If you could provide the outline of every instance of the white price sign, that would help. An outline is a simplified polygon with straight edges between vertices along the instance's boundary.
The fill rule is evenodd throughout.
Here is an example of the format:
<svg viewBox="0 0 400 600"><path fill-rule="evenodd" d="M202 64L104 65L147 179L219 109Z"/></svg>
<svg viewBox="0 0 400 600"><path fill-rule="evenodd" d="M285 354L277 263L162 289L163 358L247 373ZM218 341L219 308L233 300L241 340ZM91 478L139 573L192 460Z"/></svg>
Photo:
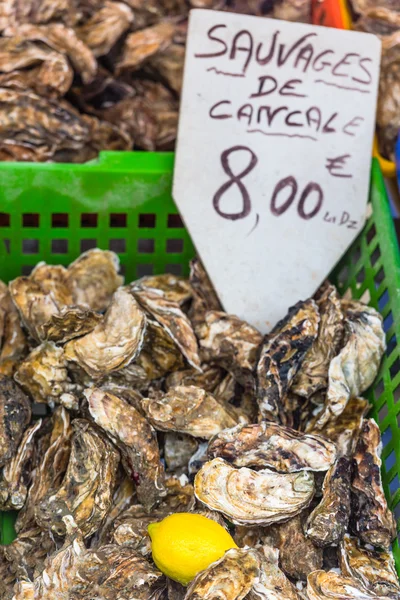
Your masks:
<svg viewBox="0 0 400 600"><path fill-rule="evenodd" d="M367 203L380 62L380 41L374 35L207 10L192 10L190 17L175 169L173 194L193 240L226 310L248 320L262 332L267 332L286 312L290 305L313 294L363 226Z"/></svg>

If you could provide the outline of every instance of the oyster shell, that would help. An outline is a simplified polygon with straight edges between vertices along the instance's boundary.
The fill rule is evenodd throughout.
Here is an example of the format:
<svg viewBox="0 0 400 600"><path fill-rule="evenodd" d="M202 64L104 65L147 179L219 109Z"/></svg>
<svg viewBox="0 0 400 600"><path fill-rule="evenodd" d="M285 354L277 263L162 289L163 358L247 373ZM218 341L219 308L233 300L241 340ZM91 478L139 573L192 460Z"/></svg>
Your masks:
<svg viewBox="0 0 400 600"><path fill-rule="evenodd" d="M341 351L331 362L329 368L329 381L324 410L318 417L313 429L322 429L331 418L335 419L342 413L351 397L358 396L370 386L376 377L383 354L386 348L385 335L382 325L382 316L374 309L359 302L341 302L345 312L345 345Z"/></svg>
<svg viewBox="0 0 400 600"><path fill-rule="evenodd" d="M215 290L201 262L197 256L190 262L190 278L189 280L193 290L193 298L191 307L189 312L189 316L193 324L196 325L203 322L207 312L212 311L223 311L222 306L218 298Z"/></svg>
<svg viewBox="0 0 400 600"><path fill-rule="evenodd" d="M135 408L122 399L101 389L92 388L83 392L89 404L89 411L96 424L103 429L120 450L123 465L127 473L136 483L136 490L139 501L149 512L165 493L164 482L164 470L160 460L159 448L155 432L146 420Z"/></svg>
<svg viewBox="0 0 400 600"><path fill-rule="evenodd" d="M207 452L208 446L208 442L201 442L196 452L193 454L188 463L188 471L190 477L196 474L208 460Z"/></svg>
<svg viewBox="0 0 400 600"><path fill-rule="evenodd" d="M73 300L74 304L89 306L94 311L102 312L107 309L111 301L113 295L117 288L123 284L123 277L118 275L119 265L119 257L113 252L96 249L92 249L80 255L79 258L69 265L67 272L67 284L72 293Z"/></svg>
<svg viewBox="0 0 400 600"><path fill-rule="evenodd" d="M278 566L278 555L277 551L267 546L263 548L263 555L261 559L261 566L259 576L254 583L252 590L248 597L248 600L300 600L300 597L293 585Z"/></svg>
<svg viewBox="0 0 400 600"><path fill-rule="evenodd" d="M379 427L373 419L366 419L363 424L360 436L353 459L353 476L351 485L352 497L352 514L350 523L353 530L362 541L377 547L388 549L396 534L396 523L394 517L387 504L382 485L380 469L381 465L380 453L381 443Z"/></svg>
<svg viewBox="0 0 400 600"><path fill-rule="evenodd" d="M191 369L187 369L179 371L175 371L166 377L165 384L167 391L178 386L184 386L193 385L201 388L208 392L212 393L223 380L223 373L222 369L213 365L203 364L201 365L202 371L200 374L197 370Z"/></svg>
<svg viewBox="0 0 400 600"><path fill-rule="evenodd" d="M287 519L299 513L310 504L314 493L314 479L312 473L305 471L293 474L279 474L267 469L257 472L251 470L247 468L236 469L219 457L205 464L195 477L195 494L198 500L211 509L221 512L235 524L250 525L254 524L267 525Z"/></svg>
<svg viewBox="0 0 400 600"><path fill-rule="evenodd" d="M314 342L306 354L302 363L301 368L292 384L291 389L294 393L307 398L319 390L327 387L328 383L328 371L331 360L336 356L340 349L343 337L344 324L343 314L339 296L335 287L331 284L327 284L316 301L320 315L320 320L318 334Z"/></svg>
<svg viewBox="0 0 400 600"><path fill-rule="evenodd" d="M56 345L52 342L46 342L33 349L23 362L20 365L15 374L15 379L26 391L30 393L36 402L50 404L55 403L64 405L68 408L77 410L78 406L78 401L74 393L79 392L79 387L71 381L68 372L64 349Z"/></svg>
<svg viewBox="0 0 400 600"><path fill-rule="evenodd" d="M27 500L21 511L19 513L15 525L16 531L20 532L36 525L34 516L35 508L44 497L49 492L58 488L64 476L68 463L70 455L72 429L71 429L69 413L62 407L57 407L52 416L52 428L48 442L42 456L39 453L38 462L32 474L32 481L28 491Z"/></svg>
<svg viewBox="0 0 400 600"><path fill-rule="evenodd" d="M263 422L259 424L247 425L238 425L231 429L227 429L221 432L210 441L207 454L211 458L220 457L230 462L237 467L254 467L261 468L268 467L283 473L290 473L303 470L320 471L327 471L335 461L336 455L335 445L319 436L306 435L289 428L268 422Z"/></svg>
<svg viewBox="0 0 400 600"><path fill-rule="evenodd" d="M28 398L18 385L11 379L5 376L0 376L0 466L4 466L16 453L22 439L25 430L31 418L31 404Z"/></svg>
<svg viewBox="0 0 400 600"><path fill-rule="evenodd" d="M0 375L12 376L19 362L24 355L27 347L26 339L21 327L19 314L13 302L12 302L10 293L7 286L0 280Z"/></svg>
<svg viewBox="0 0 400 600"><path fill-rule="evenodd" d="M201 371L200 362L196 337L194 333L190 322L188 318L182 311L178 303L168 299L166 294L160 289L142 289L134 284L130 287L131 292L139 303L167 332L188 362L196 370Z"/></svg>
<svg viewBox="0 0 400 600"><path fill-rule="evenodd" d="M301 366L306 354L314 342L317 336L320 317L316 303L312 299L298 303L290 309L286 317L277 324L270 334L265 337L257 367L257 398L262 419L286 422L285 407L285 400L292 383Z"/></svg>
<svg viewBox="0 0 400 600"><path fill-rule="evenodd" d="M101 315L88 308L77 306L64 307L59 310L58 314L53 314L50 320L43 324L43 339L53 341L57 343L64 343L74 338L86 335L92 331L103 319Z"/></svg>
<svg viewBox="0 0 400 600"><path fill-rule="evenodd" d="M347 529L350 515L350 494L351 472L351 461L345 457L341 457L331 468L326 475L323 486L323 496L321 502L313 511L307 519L306 530L307 535L315 545L322 547L329 545L337 545L343 537Z"/></svg>
<svg viewBox="0 0 400 600"><path fill-rule="evenodd" d="M315 571L308 576L307 585L307 595L309 600L370 600L377 599L376 595L363 589L354 579L342 576L332 571L326 572L321 570Z"/></svg>
<svg viewBox="0 0 400 600"><path fill-rule="evenodd" d="M72 423L73 433L71 455L65 476L59 489L45 496L35 508L35 516L38 523L42 528L51 530L60 535L64 535L66 531L63 519L64 515L72 515L85 538L91 536L98 528L111 507L116 475L119 459L119 454L105 436L87 421L83 419L75 419Z"/></svg>
<svg viewBox="0 0 400 600"><path fill-rule="evenodd" d="M355 449L361 429L364 418L370 407L369 403L365 398L355 397L350 399L341 415L337 419L329 421L318 433L322 436L329 439L337 446L338 457L343 456L351 457Z"/></svg>
<svg viewBox="0 0 400 600"><path fill-rule="evenodd" d="M181 306L188 302L192 297L192 288L189 282L184 278L174 275L166 273L161 275L147 276L135 281L133 287L137 289L148 290L161 290L168 301L174 302Z"/></svg>
<svg viewBox="0 0 400 600"><path fill-rule="evenodd" d="M144 373L144 383L143 387L147 387L152 380L161 378L171 371L180 371L185 365L182 353L162 325L155 321L148 319L143 348L136 360L137 366Z"/></svg>
<svg viewBox="0 0 400 600"><path fill-rule="evenodd" d="M88 20L83 24L76 28L76 32L78 36L93 52L94 56L100 57L109 53L112 48L120 38L129 28L134 18L134 14L130 8L124 3L105 0Z"/></svg>
<svg viewBox="0 0 400 600"><path fill-rule="evenodd" d="M259 574L260 560L258 553L254 549L247 548L245 549L232 549L227 551L223 557L209 566L206 570L202 571L198 574L190 585L185 596L184 600L211 600L215 598L220 598L223 600L243 600L250 591Z"/></svg>
<svg viewBox="0 0 400 600"><path fill-rule="evenodd" d="M378 596L384 596L397 599L400 598L400 586L392 554L389 552L380 552L362 547L357 539L346 535L340 545L340 564L343 575L350 577L358 581L360 585Z"/></svg>
<svg viewBox="0 0 400 600"><path fill-rule="evenodd" d="M133 481L123 473L122 478L120 482L115 489L113 496L112 505L101 525L92 538L90 544L90 548L98 548L103 545L112 541L112 530L113 532L115 522L124 511L132 505L135 500L135 493ZM145 512L142 506L140 505L142 512Z"/></svg>
<svg viewBox="0 0 400 600"><path fill-rule="evenodd" d="M199 444L196 439L188 435L171 432L165 433L164 444L164 457L168 471L187 470L189 461L196 452L198 450Z"/></svg>
<svg viewBox="0 0 400 600"><path fill-rule="evenodd" d="M123 368L133 361L140 351L143 343L146 325L146 318L142 310L131 294L121 288L114 295L103 322L99 323L93 331L85 336L68 342L65 347L65 356L66 360L77 362L92 378L100 378L112 372Z"/></svg>
<svg viewBox="0 0 400 600"><path fill-rule="evenodd" d="M166 394L160 397L143 399L142 406L150 423L159 431L174 431L201 438L208 439L225 428L234 426L235 421L213 397L202 389L194 386L179 386L172 389Z"/></svg>
<svg viewBox="0 0 400 600"><path fill-rule="evenodd" d="M42 425L42 421L38 420L35 424L31 425L25 432L14 457L4 466L0 481L0 510L19 510L24 506L26 499L31 476L30 468L35 449L34 447L35 439L35 435Z"/></svg>

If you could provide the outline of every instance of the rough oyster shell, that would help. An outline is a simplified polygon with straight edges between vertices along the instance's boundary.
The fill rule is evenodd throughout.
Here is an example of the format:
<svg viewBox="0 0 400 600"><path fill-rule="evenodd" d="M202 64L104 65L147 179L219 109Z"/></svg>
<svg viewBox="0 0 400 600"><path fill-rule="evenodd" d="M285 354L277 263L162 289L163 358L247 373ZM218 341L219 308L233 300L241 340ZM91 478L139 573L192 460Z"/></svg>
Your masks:
<svg viewBox="0 0 400 600"><path fill-rule="evenodd" d="M221 382L223 378L223 373L222 369L213 365L203 364L201 365L202 371L200 374L197 370L191 369L187 369L173 372L166 377L165 384L167 391L178 386L184 386L193 385L201 388L208 392L213 393L214 391Z"/></svg>
<svg viewBox="0 0 400 600"><path fill-rule="evenodd" d="M215 290L203 266L198 257L195 257L190 264L190 278L189 280L193 290L193 298L191 307L189 312L189 316L193 324L196 325L204 321L205 315L208 311L223 311L222 307Z"/></svg>
<svg viewBox="0 0 400 600"><path fill-rule="evenodd" d="M374 309L359 302L341 302L345 312L345 328L346 342L344 347L338 355L331 362L329 368L329 382L324 409L313 426L314 429L322 429L331 418L335 419L342 413L351 397L358 396L370 386L376 377L383 354L386 348L385 335L382 325L382 316Z"/></svg>
<svg viewBox="0 0 400 600"><path fill-rule="evenodd" d="M53 314L50 320L43 324L43 339L53 341L57 343L64 343L74 338L86 335L94 329L103 319L101 315L88 308L77 306L61 308L57 314Z"/></svg>
<svg viewBox="0 0 400 600"><path fill-rule="evenodd" d="M194 386L177 386L161 397L143 399L142 405L148 419L157 430L164 431L174 431L201 438L208 439L225 428L234 426L235 421L213 397L202 389Z"/></svg>
<svg viewBox="0 0 400 600"><path fill-rule="evenodd" d="M143 348L136 360L137 366L144 373L144 383L142 387L147 387L152 380L161 378L169 372L178 371L184 368L185 364L183 356L180 350L164 327L157 322L148 319Z"/></svg>
<svg viewBox="0 0 400 600"><path fill-rule="evenodd" d="M174 275L166 273L161 275L147 276L135 281L133 287L137 289L148 290L161 290L168 301L175 302L180 306L183 305L191 299L193 291L189 282L184 278Z"/></svg>
<svg viewBox="0 0 400 600"><path fill-rule="evenodd" d="M35 516L39 525L45 529L49 529L60 535L64 535L66 531L63 519L64 515L72 515L76 523L86 538L92 535L98 528L111 507L113 492L119 460L119 454L108 440L105 435L84 419L75 419L72 423L73 431L71 455L66 473L59 489L53 493L48 494L36 507Z"/></svg>
<svg viewBox="0 0 400 600"><path fill-rule="evenodd" d="M254 467L263 468L268 467L283 473L290 473L304 470L319 471L327 471L335 461L336 455L335 445L319 436L306 435L292 429L269 422L263 422L259 424L247 425L238 425L233 428L222 431L209 442L208 453L209 458L221 457L238 467Z"/></svg>
<svg viewBox="0 0 400 600"><path fill-rule="evenodd" d="M146 325L146 316L131 294L121 288L114 295L111 303L105 315L103 322L99 323L93 331L85 336L68 342L65 348L65 359L76 362L93 378L99 378L124 367L134 360L140 351L143 343Z"/></svg>
<svg viewBox="0 0 400 600"><path fill-rule="evenodd" d="M396 599L400 598L400 586L392 554L389 552L380 552L362 547L357 539L346 535L340 545L340 564L343 575L354 578L362 586L378 596L385 596Z"/></svg>
<svg viewBox="0 0 400 600"><path fill-rule="evenodd" d="M42 425L42 421L38 420L25 431L15 456L4 466L0 481L0 510L19 510L24 506L26 499L31 476L30 468L35 449L34 447L35 439L35 435Z"/></svg>
<svg viewBox="0 0 400 600"><path fill-rule="evenodd" d="M76 28L76 32L78 36L93 52L94 56L100 57L106 55L120 38L129 28L134 18L134 14L130 8L124 3L105 0L92 16L83 24Z"/></svg>
<svg viewBox="0 0 400 600"><path fill-rule="evenodd" d="M67 272L67 284L72 293L73 300L74 304L89 306L94 311L102 312L107 309L111 301L113 295L117 288L123 284L123 277L118 275L119 265L119 258L115 253L98 249L93 249L84 253L75 261L69 265Z"/></svg>
<svg viewBox="0 0 400 600"><path fill-rule="evenodd" d="M377 547L388 549L396 534L396 523L393 515L388 507L382 486L380 467L381 467L380 450L380 434L379 427L373 419L366 419L363 424L360 436L353 459L353 476L351 485L352 497L352 504L351 527L359 538L365 542Z"/></svg>
<svg viewBox="0 0 400 600"><path fill-rule="evenodd" d="M12 300L8 287L0 280L0 375L12 376L19 362L24 355L27 347L26 339L21 327L19 314Z"/></svg>
<svg viewBox="0 0 400 600"><path fill-rule="evenodd" d="M332 571L326 572L321 570L315 571L308 576L307 583L307 595L309 600L370 600L377 599L376 595L363 589L354 579L342 576Z"/></svg>
<svg viewBox="0 0 400 600"><path fill-rule="evenodd" d="M350 399L341 415L337 419L329 421L317 434L327 438L335 443L338 453L338 457L343 456L351 457L355 449L359 436L364 418L370 407L369 403L365 398L355 397Z"/></svg>
<svg viewBox="0 0 400 600"><path fill-rule="evenodd" d="M320 317L317 305L313 299L298 303L290 309L286 317L277 324L271 333L265 337L257 367L257 398L262 418L275 421L281 421L284 425L286 421L285 410L285 401L291 385L308 351L314 342L317 336Z"/></svg>
<svg viewBox="0 0 400 600"><path fill-rule="evenodd" d="M259 574L260 560L258 553L254 550L249 548L247 549L234 549L228 550L222 558L212 564L205 570L199 573L190 585L185 596L184 600L211 600L215 598L220 598L224 600L243 600L250 591Z"/></svg>
<svg viewBox="0 0 400 600"><path fill-rule="evenodd" d="M103 545L112 541L112 533L116 519L128 508L132 505L135 500L134 482L123 472L121 480L115 489L113 496L112 505L110 509L98 530L91 539L90 546L93 549L98 548ZM140 505L142 509L144 513L144 508Z"/></svg>
<svg viewBox="0 0 400 600"><path fill-rule="evenodd" d="M16 453L23 436L25 430L31 418L31 404L28 398L18 385L11 379L5 376L0 376L0 466L4 466Z"/></svg>
<svg viewBox="0 0 400 600"><path fill-rule="evenodd" d="M287 578L278 565L278 554L276 550L267 546L263 548L263 555L261 559L261 566L259 576L253 584L253 588L247 600L300 600L300 597L292 583Z"/></svg>
<svg viewBox="0 0 400 600"><path fill-rule="evenodd" d="M347 529L350 515L350 494L351 472L351 461L345 457L341 457L330 469L325 478L323 486L323 497L320 503L313 511L308 518L306 526L306 534L316 546L324 547L328 545L337 545L343 537Z"/></svg>
<svg viewBox="0 0 400 600"><path fill-rule="evenodd" d="M188 435L171 432L165 433L164 442L164 457L168 471L187 470L189 461L198 449L199 445L196 439Z"/></svg>
<svg viewBox="0 0 400 600"><path fill-rule="evenodd" d="M291 389L294 393L307 398L319 390L327 387L328 381L328 371L331 360L336 356L340 349L342 343L344 326L343 321L343 314L339 296L335 287L331 284L327 284L316 301L320 315L320 320L318 334L313 344L306 354L302 363L301 368L292 384Z"/></svg>
<svg viewBox="0 0 400 600"><path fill-rule="evenodd" d="M156 435L153 429L142 415L124 400L112 394L101 389L92 388L84 391L89 407L89 411L96 424L102 428L117 446L120 451L124 467L127 473L136 482L136 490L139 501L149 511L160 499L165 493L164 482L164 470L160 460L160 454Z"/></svg>
<svg viewBox="0 0 400 600"><path fill-rule="evenodd" d="M312 473L305 471L293 474L280 474L266 469L262 471L256 472L246 468L236 469L219 457L205 464L195 477L195 494L198 500L211 509L222 513L236 524L250 525L252 524L267 525L287 519L299 513L310 504L314 493L314 478Z"/></svg>

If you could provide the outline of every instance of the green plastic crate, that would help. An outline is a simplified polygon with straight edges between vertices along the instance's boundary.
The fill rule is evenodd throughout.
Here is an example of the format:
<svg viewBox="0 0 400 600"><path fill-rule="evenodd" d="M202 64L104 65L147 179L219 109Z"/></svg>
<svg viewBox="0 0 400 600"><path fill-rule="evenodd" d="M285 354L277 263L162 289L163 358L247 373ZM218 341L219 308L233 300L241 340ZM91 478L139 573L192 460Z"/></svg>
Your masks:
<svg viewBox="0 0 400 600"><path fill-rule="evenodd" d="M98 161L82 165L0 163L0 278L6 281L29 272L38 261L67 265L83 251L95 246L118 252L127 282L150 273L170 272L187 275L189 261L194 254L194 247L171 198L173 155L169 153L102 153ZM331 280L337 284L341 293L369 302L383 314L388 344L387 352L375 384L367 395L374 407L372 413L380 425L384 447L382 472L386 495L400 521L400 351L396 341L400 339L400 260L397 242L383 181L378 164L374 159L371 182L371 214L363 231L331 275ZM13 515L5 512L1 517L1 543L9 543L13 538ZM393 548L399 570L400 566L400 550L397 540Z"/></svg>

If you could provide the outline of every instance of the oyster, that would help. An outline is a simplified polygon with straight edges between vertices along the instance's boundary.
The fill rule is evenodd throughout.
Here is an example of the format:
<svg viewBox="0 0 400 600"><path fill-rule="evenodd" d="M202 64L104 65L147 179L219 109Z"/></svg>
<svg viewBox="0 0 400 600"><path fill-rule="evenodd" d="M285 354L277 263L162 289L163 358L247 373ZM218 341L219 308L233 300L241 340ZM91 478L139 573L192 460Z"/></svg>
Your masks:
<svg viewBox="0 0 400 600"><path fill-rule="evenodd" d="M345 457L341 457L330 469L325 478L323 486L323 496L321 502L313 511L307 519L306 530L307 535L315 545L322 547L329 545L337 545L343 537L347 529L350 515L350 494L351 472L351 461Z"/></svg>
<svg viewBox="0 0 400 600"><path fill-rule="evenodd" d="M146 318L142 310L131 294L121 288L114 295L111 303L105 315L103 322L99 323L93 331L85 336L68 342L65 348L65 356L66 360L77 362L91 377L98 378L120 369L131 363L140 351L143 343L146 325Z"/></svg>
<svg viewBox="0 0 400 600"><path fill-rule="evenodd" d="M73 383L70 378L67 369L67 363L65 356L64 349L56 345L52 342L44 342L43 344L33 349L27 357L20 365L15 374L15 379L24 389L30 393L35 401L39 403L46 403L51 404L53 403L64 404L67 408L78 409L78 403L75 393L79 390L79 386Z"/></svg>
<svg viewBox="0 0 400 600"><path fill-rule="evenodd" d="M306 354L302 363L301 368L293 382L291 390L298 395L308 397L321 389L326 388L328 383L328 371L331 360L336 356L340 349L342 343L343 333L343 314L339 296L335 287L331 284L327 284L316 301L320 315L320 320L318 334L313 344Z"/></svg>
<svg viewBox="0 0 400 600"><path fill-rule="evenodd" d="M388 549L396 534L396 523L393 515L388 507L382 486L380 469L381 461L379 456L381 444L379 427L373 419L366 419L363 424L353 460L353 476L351 485L352 497L352 514L350 523L353 530L362 541L377 547Z"/></svg>
<svg viewBox="0 0 400 600"><path fill-rule="evenodd" d="M135 408L122 399L101 389L91 388L84 392L89 405L89 411L96 424L103 429L120 450L123 465L127 473L136 482L136 490L139 501L149 511L160 499L165 493L163 482L164 478L164 472L160 459L159 449L155 432L146 420Z"/></svg>
<svg viewBox="0 0 400 600"><path fill-rule="evenodd" d="M164 21L153 26L130 34L127 39L124 48L124 52L121 59L117 64L117 72L136 70L142 66L146 61L157 53L165 51L171 43L176 32L176 25L170 21Z"/></svg>
<svg viewBox="0 0 400 600"><path fill-rule="evenodd" d="M184 600L211 600L215 598L220 598L224 600L243 600L251 590L259 574L260 563L260 559L257 551L249 548L243 549L234 549L228 550L222 558L212 564L206 569L198 574L190 585L185 596Z"/></svg>
<svg viewBox="0 0 400 600"><path fill-rule="evenodd" d="M222 307L212 284L200 260L196 257L190 262L190 281L193 291L193 296L192 305L189 314L191 321L195 326L199 323L203 322L207 312L212 311L222 311Z"/></svg>
<svg viewBox="0 0 400 600"><path fill-rule="evenodd" d="M144 387L148 387L149 382L155 379L165 376L168 372L179 371L185 367L183 356L180 350L163 326L156 321L148 319L143 348L136 360L137 366L144 373L145 383Z"/></svg>
<svg viewBox="0 0 400 600"><path fill-rule="evenodd" d="M285 520L298 514L309 505L314 494L314 479L312 473L306 471L292 474L279 474L267 469L257 472L251 470L247 468L236 469L219 457L205 464L195 477L195 494L198 500L211 509L221 512L233 522L240 525L249 525L253 524L266 525Z"/></svg>
<svg viewBox="0 0 400 600"><path fill-rule="evenodd" d="M201 373L194 369L187 369L179 371L175 371L166 377L165 384L167 391L178 386L186 386L193 385L201 388L208 392L213 393L221 382L223 377L223 372L221 368L211 365L203 364L201 365L202 371Z"/></svg>
<svg viewBox="0 0 400 600"><path fill-rule="evenodd" d="M367 400L359 397L355 397L350 399L341 415L337 419L329 421L318 433L322 436L329 439L337 446L338 457L343 456L351 457L355 449L361 429L364 418L368 411L370 406Z"/></svg>
<svg viewBox="0 0 400 600"><path fill-rule="evenodd" d="M67 275L67 284L72 293L73 301L75 304L88 306L95 311L102 312L107 309L111 301L113 295L117 288L123 284L123 277L118 275L119 265L119 257L113 252L96 249L92 249L80 255L79 258L69 265Z"/></svg>
<svg viewBox="0 0 400 600"><path fill-rule="evenodd" d="M297 303L290 309L286 317L278 323L269 335L265 336L257 368L257 397L260 411L262 418L275 421L281 421L284 425L286 420L285 411L285 400L292 383L308 351L311 347L317 336L320 317L316 303L312 300Z"/></svg>
<svg viewBox="0 0 400 600"><path fill-rule="evenodd" d="M339 575L332 571L326 572L321 570L315 571L308 576L307 583L307 596L309 600L370 600L377 599L376 595L363 589L354 579Z"/></svg>
<svg viewBox="0 0 400 600"><path fill-rule="evenodd" d="M175 431L197 437L208 439L225 428L235 426L235 421L213 397L202 389L194 386L179 386L172 389L166 394L157 398L145 398L142 402L142 406L149 421L158 431Z"/></svg>
<svg viewBox="0 0 400 600"><path fill-rule="evenodd" d="M15 525L16 531L20 532L36 525L34 516L35 508L44 497L45 495L58 488L64 476L68 463L70 454L72 430L70 424L70 418L68 413L64 407L57 407L52 416L52 429L49 437L48 444L43 453L42 457L39 452L39 461L32 474L32 481L28 491L27 499L22 509L19 513Z"/></svg>
<svg viewBox="0 0 400 600"><path fill-rule="evenodd" d="M27 343L20 324L19 314L13 302L12 302L10 293L7 286L0 280L0 375L12 376L19 362L25 354Z"/></svg>
<svg viewBox="0 0 400 600"><path fill-rule="evenodd" d="M254 582L252 590L248 597L248 600L300 600L300 597L293 585L278 566L278 553L273 549L266 546L263 549L263 555L261 559L261 566L258 578Z"/></svg>
<svg viewBox="0 0 400 600"><path fill-rule="evenodd" d="M388 552L380 552L362 547L357 539L346 535L343 540L340 546L340 564L343 575L354 578L362 586L378 596L400 599L400 586L394 563L393 556Z"/></svg>
<svg viewBox="0 0 400 600"><path fill-rule="evenodd" d="M31 418L31 404L28 398L18 385L11 379L5 376L0 376L0 466L4 466L10 459L14 457L20 444L25 430Z"/></svg>
<svg viewBox="0 0 400 600"><path fill-rule="evenodd" d="M134 18L134 14L127 4L120 2L105 0L91 17L81 25L76 28L76 32L78 36L93 52L94 56L102 56L106 55L120 38L129 28Z"/></svg>
<svg viewBox="0 0 400 600"><path fill-rule="evenodd" d="M114 523L124 511L132 505L135 500L134 482L123 472L122 478L115 489L113 496L112 505L101 525L92 538L90 544L90 548L98 548L104 544L112 541L112 532L114 528ZM143 506L139 505L144 513Z"/></svg>
<svg viewBox="0 0 400 600"><path fill-rule="evenodd" d="M90 309L78 306L73 306L60 309L58 314L54 314L49 321L43 324L43 339L53 341L62 344L74 338L86 335L94 329L103 319L99 313L96 313Z"/></svg>
<svg viewBox="0 0 400 600"><path fill-rule="evenodd" d="M197 341L190 322L188 318L182 311L178 303L168 299L165 293L160 289L142 289L133 285L130 289L138 302L167 332L188 362L192 367L200 371L200 359L198 353Z"/></svg>
<svg viewBox="0 0 400 600"><path fill-rule="evenodd" d="M164 457L168 471L186 470L188 466L189 461L198 449L199 445L196 439L188 435L171 432L165 433L164 444Z"/></svg>
<svg viewBox="0 0 400 600"><path fill-rule="evenodd" d="M254 467L261 468L268 467L283 473L290 473L303 470L320 471L327 471L335 461L336 455L336 448L332 443L319 436L306 435L289 428L268 422L263 422L259 424L247 425L238 425L231 429L226 429L215 436L209 443L208 454L210 458L220 457L230 462L237 467Z"/></svg>
<svg viewBox="0 0 400 600"><path fill-rule="evenodd" d="M188 471L190 477L196 474L208 460L207 452L208 446L208 442L201 442L196 452L193 454L188 463Z"/></svg>
<svg viewBox="0 0 400 600"><path fill-rule="evenodd" d="M42 425L42 421L39 420L25 431L15 456L4 466L0 481L0 510L19 510L24 506L26 499L31 476L30 468L35 449L34 447L35 439L35 435Z"/></svg>
<svg viewBox="0 0 400 600"><path fill-rule="evenodd" d="M376 377L383 354L386 348L385 335L382 325L382 316L374 309L356 301L342 302L345 312L345 345L339 354L331 361L329 369L329 381L324 409L313 425L314 429L322 429L330 419L335 419L342 413L351 397L358 396L370 386Z"/></svg>
<svg viewBox="0 0 400 600"><path fill-rule="evenodd" d="M190 284L188 281L181 277L166 273L161 275L149 276L144 277L134 283L134 288L145 290L161 290L168 301L174 302L181 306L187 303L192 297L192 289Z"/></svg>
<svg viewBox="0 0 400 600"><path fill-rule="evenodd" d="M71 455L65 476L59 489L46 495L35 508L35 516L39 525L45 529L49 529L60 535L65 535L65 531L64 515L72 515L85 537L92 535L98 528L111 507L116 475L119 459L118 453L105 436L87 421L83 419L75 419L72 423L73 433Z"/></svg>

